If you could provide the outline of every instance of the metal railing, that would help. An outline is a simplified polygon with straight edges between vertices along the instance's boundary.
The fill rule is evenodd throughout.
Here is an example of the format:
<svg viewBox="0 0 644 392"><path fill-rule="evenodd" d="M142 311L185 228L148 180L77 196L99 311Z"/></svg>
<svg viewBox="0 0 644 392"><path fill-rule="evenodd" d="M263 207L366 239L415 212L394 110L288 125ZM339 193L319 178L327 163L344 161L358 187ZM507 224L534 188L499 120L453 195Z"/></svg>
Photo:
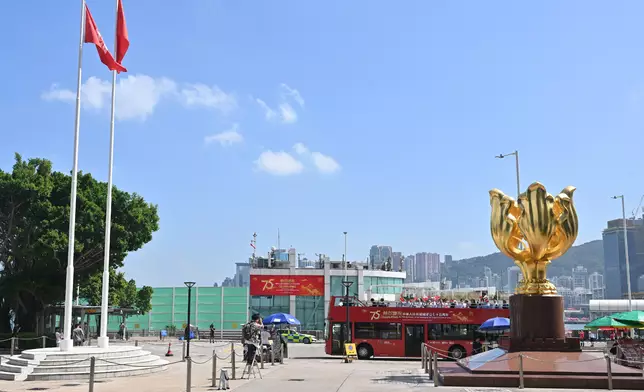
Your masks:
<svg viewBox="0 0 644 392"><path fill-rule="evenodd" d="M421 368L425 373L429 375L430 380L434 381L434 386L438 387L443 384L443 378L438 365L438 357L449 358L449 352L430 345L426 343L421 343ZM607 379L606 390L613 390L613 378L612 363L617 363L621 360L616 356L605 353L603 357L598 357L586 360L570 361L558 361L557 364L564 367L566 363L576 364L589 362L602 361L606 362L606 373ZM488 361L485 363L506 362L514 359L518 359L518 372L519 382L518 389L525 389L525 380L524 365L525 361L534 361L548 363L548 362L521 352L513 356L509 355L505 358ZM632 364L644 367L644 361L632 360L628 360ZM464 362L462 358L455 361L460 365Z"/></svg>
<svg viewBox="0 0 644 392"><path fill-rule="evenodd" d="M212 388L216 388L223 376L225 381L243 379L246 374L250 378L252 374L257 377L252 369L243 360L244 368L241 375L238 379L238 361L245 359L244 347L239 342L228 342L213 346L212 355L205 360L199 362L191 357L186 357L186 342L182 341L182 358L173 362L167 362L151 365L132 364L117 362L109 359L92 356L84 359L65 363L65 367L85 363L89 363L89 392L94 392L97 363L122 367L130 370L164 368L186 362L186 391L190 392L192 383L192 365L204 365L211 363L212 370L210 379ZM256 355L256 365L259 370L265 369L268 362L273 366L284 363L285 353L281 344L275 344L270 347L262 346ZM13 358L0 355L0 364ZM227 348L227 353L216 353L223 348ZM231 371L230 375L223 369L229 367ZM258 378L262 378L261 371Z"/></svg>

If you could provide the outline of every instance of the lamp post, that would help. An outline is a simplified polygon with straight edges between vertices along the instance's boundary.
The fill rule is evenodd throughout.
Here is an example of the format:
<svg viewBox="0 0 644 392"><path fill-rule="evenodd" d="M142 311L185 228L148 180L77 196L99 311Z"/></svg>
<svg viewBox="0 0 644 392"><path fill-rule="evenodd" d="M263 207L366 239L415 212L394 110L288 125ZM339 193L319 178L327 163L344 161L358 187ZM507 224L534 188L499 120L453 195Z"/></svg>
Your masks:
<svg viewBox="0 0 644 392"><path fill-rule="evenodd" d="M347 259L348 261L347 254L347 231L345 231L343 232L344 236L344 261L343 265L344 263L343 269L344 267L344 278L346 281L347 277Z"/></svg>
<svg viewBox="0 0 644 392"><path fill-rule="evenodd" d="M347 336L344 343L350 343L352 340L352 336L350 330L350 312L349 293L349 289L353 283L352 281L345 280L341 282L343 283L342 284L345 288L345 295L346 317L346 332Z"/></svg>
<svg viewBox="0 0 644 392"><path fill-rule="evenodd" d="M195 283L196 282L184 282L184 283L188 289L188 301L187 320L187 324L185 332L185 338L187 342L186 347L186 358L190 358L190 350L191 320L191 290Z"/></svg>
<svg viewBox="0 0 644 392"><path fill-rule="evenodd" d="M622 212L623 220L623 233L624 239L625 255L626 273L627 283L629 311L632 311L632 300L631 281L630 272L629 253L628 249L627 228L627 224L625 212L625 206L624 195L620 195L618 196L613 196L613 199L621 199Z"/></svg>
<svg viewBox="0 0 644 392"><path fill-rule="evenodd" d="M516 172L517 197L517 202L519 202L518 196L519 197L521 193L520 188L520 184L519 163L519 154L517 149L513 152L508 154L501 154L495 157L495 158L502 159L513 155L515 156Z"/></svg>

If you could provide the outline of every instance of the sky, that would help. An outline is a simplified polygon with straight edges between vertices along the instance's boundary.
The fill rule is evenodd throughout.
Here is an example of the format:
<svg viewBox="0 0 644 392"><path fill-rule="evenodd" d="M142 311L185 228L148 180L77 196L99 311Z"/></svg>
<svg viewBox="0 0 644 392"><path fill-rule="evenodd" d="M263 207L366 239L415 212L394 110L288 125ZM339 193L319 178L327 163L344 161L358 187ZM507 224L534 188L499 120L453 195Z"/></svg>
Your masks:
<svg viewBox="0 0 644 392"><path fill-rule="evenodd" d="M639 1L529 1L519 2L335 0L315 1L123 0L131 47L122 64L129 70L119 75L116 102L114 184L159 206L160 228L151 242L126 258L125 272L140 284L169 287L190 279L205 287L234 274L234 262L245 261L252 254L251 235L257 231L257 249L263 254L276 244L279 227L282 247L292 246L309 258L320 252L341 259L346 231L349 260L364 260L373 244L389 245L406 254L427 251L463 258L496 252L489 233L489 189L498 188L513 196L516 191L514 160L494 158L519 149L521 189L538 180L554 195L569 184L578 187L575 197L580 223L577 244L600 238L607 220L621 217L621 205L610 197L624 193L628 216L642 197L644 98L644 3ZM0 35L5 37L2 62L0 169L10 170L14 153L53 160L55 170L71 171L80 22L80 1L9 2ZM79 169L107 180L111 74L99 60L93 45L83 45ZM108 47L113 48L115 1L86 0Z"/></svg>

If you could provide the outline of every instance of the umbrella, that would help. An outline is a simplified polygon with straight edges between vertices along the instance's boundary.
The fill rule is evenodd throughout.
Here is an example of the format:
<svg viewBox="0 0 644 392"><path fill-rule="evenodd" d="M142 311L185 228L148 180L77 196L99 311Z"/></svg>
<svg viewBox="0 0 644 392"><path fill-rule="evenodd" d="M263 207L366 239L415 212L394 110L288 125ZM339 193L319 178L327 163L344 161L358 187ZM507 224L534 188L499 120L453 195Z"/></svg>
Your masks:
<svg viewBox="0 0 644 392"><path fill-rule="evenodd" d="M636 311L632 311L616 314L611 317L620 322L632 326L644 326L644 311L638 310L634 310Z"/></svg>
<svg viewBox="0 0 644 392"><path fill-rule="evenodd" d="M482 323L479 329L483 331L495 331L506 330L510 328L510 320L507 318L500 317L497 317L486 320L483 324Z"/></svg>
<svg viewBox="0 0 644 392"><path fill-rule="evenodd" d="M300 321L293 316L289 314L285 313L276 313L263 318L263 324L280 324L301 325Z"/></svg>
<svg viewBox="0 0 644 392"><path fill-rule="evenodd" d="M629 328L629 325L616 320L613 317L605 316L594 320L584 326L588 329L607 328Z"/></svg>

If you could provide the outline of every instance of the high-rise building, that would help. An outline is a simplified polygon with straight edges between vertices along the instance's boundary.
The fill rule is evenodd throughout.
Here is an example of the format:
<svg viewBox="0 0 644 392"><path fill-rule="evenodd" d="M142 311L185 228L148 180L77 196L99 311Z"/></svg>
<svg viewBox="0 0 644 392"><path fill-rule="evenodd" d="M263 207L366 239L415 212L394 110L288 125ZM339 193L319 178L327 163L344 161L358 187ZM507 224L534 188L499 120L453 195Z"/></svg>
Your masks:
<svg viewBox="0 0 644 392"><path fill-rule="evenodd" d="M604 279L602 274L595 272L590 274L588 280L588 286L590 291L592 295L592 299L605 299L605 292Z"/></svg>
<svg viewBox="0 0 644 392"><path fill-rule="evenodd" d="M401 262L403 258L402 252L392 252L392 270L395 271L399 271L401 268Z"/></svg>
<svg viewBox="0 0 644 392"><path fill-rule="evenodd" d="M519 281L523 279L521 271L519 267L517 266L511 266L513 267L508 267L507 271L508 277L508 292L510 293L514 293Z"/></svg>
<svg viewBox="0 0 644 392"><path fill-rule="evenodd" d="M238 287L249 287L250 283L250 262L243 263L245 262L236 262L236 271L233 280L233 286Z"/></svg>
<svg viewBox="0 0 644 392"><path fill-rule="evenodd" d="M373 245L370 249L370 256L369 254L370 262L370 267L373 269L377 269L385 262L390 258L394 259L393 258L393 251L391 246Z"/></svg>
<svg viewBox="0 0 644 392"><path fill-rule="evenodd" d="M415 261L416 266L415 273L415 282L423 282L432 280L432 278L436 279L440 274L440 255L436 253L420 252L416 254Z"/></svg>
<svg viewBox="0 0 644 392"><path fill-rule="evenodd" d="M407 283L411 283L416 281L415 278L415 266L416 268L415 260L415 256L413 255L409 255L405 257L405 260L404 265L406 273L406 277L405 282Z"/></svg>
<svg viewBox="0 0 644 392"><path fill-rule="evenodd" d="M572 276L560 276L556 278L556 287L566 288L572 291L574 288L574 281Z"/></svg>
<svg viewBox="0 0 644 392"><path fill-rule="evenodd" d="M627 297L628 289L628 284L626 276L626 252L624 244L624 234L623 229L624 221L621 219L607 221L607 227L603 232L604 267L605 295L606 299L619 299ZM644 219L626 219L627 232L631 290L636 292L638 288L638 278L644 274Z"/></svg>
<svg viewBox="0 0 644 392"><path fill-rule="evenodd" d="M450 267L453 261L453 259L452 255L444 255L444 262L447 267Z"/></svg>
<svg viewBox="0 0 644 392"><path fill-rule="evenodd" d="M584 267L579 265L572 269L573 289L580 288L588 288L588 270Z"/></svg>

